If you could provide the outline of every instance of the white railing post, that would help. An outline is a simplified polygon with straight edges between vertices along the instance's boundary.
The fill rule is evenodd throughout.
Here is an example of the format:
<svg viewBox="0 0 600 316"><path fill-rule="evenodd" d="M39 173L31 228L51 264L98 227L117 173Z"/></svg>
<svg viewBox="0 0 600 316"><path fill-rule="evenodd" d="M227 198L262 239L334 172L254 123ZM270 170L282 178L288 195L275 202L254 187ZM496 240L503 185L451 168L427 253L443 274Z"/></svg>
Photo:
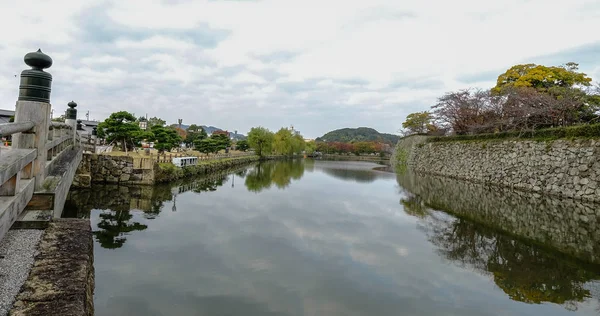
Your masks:
<svg viewBox="0 0 600 316"><path fill-rule="evenodd" d="M52 75L42 70L48 68L52 65L52 59L39 50L36 52L25 54L24 60L26 64L32 67L32 69L24 70L21 74L21 79L19 89L19 96L16 104L15 119L16 123L29 121L35 123L32 132L19 133L13 135L12 147L26 149L37 149L37 156L33 163L32 177L35 177L35 190L41 189L46 172L45 168L47 156L46 144L48 137L51 113L50 98Z"/></svg>

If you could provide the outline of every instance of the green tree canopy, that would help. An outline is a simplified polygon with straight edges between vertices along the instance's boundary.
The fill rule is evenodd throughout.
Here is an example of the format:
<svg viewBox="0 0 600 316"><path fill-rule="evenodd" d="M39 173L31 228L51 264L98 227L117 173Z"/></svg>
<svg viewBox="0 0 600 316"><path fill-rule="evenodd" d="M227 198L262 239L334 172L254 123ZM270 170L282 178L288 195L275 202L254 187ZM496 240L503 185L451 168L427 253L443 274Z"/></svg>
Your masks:
<svg viewBox="0 0 600 316"><path fill-rule="evenodd" d="M290 129L285 128L281 128L279 131L274 134L273 141L273 153L281 155L285 155L293 153L292 143L292 139L293 135Z"/></svg>
<svg viewBox="0 0 600 316"><path fill-rule="evenodd" d="M166 121L157 117L153 117L148 119L148 128L152 128L154 126L160 126L164 127L166 125Z"/></svg>
<svg viewBox="0 0 600 316"><path fill-rule="evenodd" d="M292 155L295 153L301 152L305 147L305 143L303 137L298 133L293 133L292 130L285 128L281 128L278 132L274 134L273 141L273 150L276 154L285 155Z"/></svg>
<svg viewBox="0 0 600 316"><path fill-rule="evenodd" d="M208 137L206 131L201 127L195 124L193 124L188 127L187 131L187 135L185 141L186 145L190 146L201 140L205 139Z"/></svg>
<svg viewBox="0 0 600 316"><path fill-rule="evenodd" d="M154 135L156 142L154 146L160 152L169 151L173 148L179 146L180 142L181 142L181 138L175 129L171 128L167 128L159 125L155 125L150 129Z"/></svg>
<svg viewBox="0 0 600 316"><path fill-rule="evenodd" d="M208 154L211 153L218 151L217 148L217 144L215 140L210 138L206 138L204 139L200 139L195 141L194 144L196 150L202 153Z"/></svg>
<svg viewBox="0 0 600 316"><path fill-rule="evenodd" d="M98 137L105 138L110 142L114 141L116 142L121 142L123 151L126 151L127 144L132 143L137 140L141 133L141 130L136 122L136 119L134 115L126 111L114 112L103 122L98 125Z"/></svg>
<svg viewBox="0 0 600 316"><path fill-rule="evenodd" d="M307 154L313 154L316 150L316 142L313 140L305 143L305 150Z"/></svg>
<svg viewBox="0 0 600 316"><path fill-rule="evenodd" d="M253 127L248 134L248 142L251 148L255 150L256 154L262 157L263 156L270 153L272 148L274 134L266 128L262 127Z"/></svg>
<svg viewBox="0 0 600 316"><path fill-rule="evenodd" d="M214 141L217 147L216 152L220 151L218 150L223 150L231 146L231 141L227 134L212 134L210 138Z"/></svg>
<svg viewBox="0 0 600 316"><path fill-rule="evenodd" d="M427 133L431 129L430 125L432 125L433 118L432 114L427 111L412 113L407 116L406 121L402 123L402 127L406 130L408 134L412 134Z"/></svg>
<svg viewBox="0 0 600 316"><path fill-rule="evenodd" d="M237 142L236 145L237 150L243 151L247 151L250 147L249 148L249 144L247 140L241 140Z"/></svg>
<svg viewBox="0 0 600 316"><path fill-rule="evenodd" d="M588 77L585 73L577 72L578 68L578 64L574 63L569 63L565 65L556 67L554 66L549 67L535 64L528 64L516 65L512 67L498 77L496 86L491 91L495 93L500 93L507 88L531 87L541 92L548 92L552 87L570 88L577 85L584 86L590 86L592 79Z"/></svg>

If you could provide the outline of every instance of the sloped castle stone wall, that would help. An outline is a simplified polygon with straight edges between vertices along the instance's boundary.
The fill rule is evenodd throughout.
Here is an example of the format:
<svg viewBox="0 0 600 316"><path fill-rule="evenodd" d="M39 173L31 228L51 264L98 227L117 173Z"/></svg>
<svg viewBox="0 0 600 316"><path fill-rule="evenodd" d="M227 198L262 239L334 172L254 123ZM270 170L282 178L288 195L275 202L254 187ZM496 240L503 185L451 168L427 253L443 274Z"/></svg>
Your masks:
<svg viewBox="0 0 600 316"><path fill-rule="evenodd" d="M399 143L396 150L397 154L394 163L400 167L407 168L413 172L438 175L475 182L504 186L521 190L592 201L600 202L600 140L559 140L551 141L517 140L504 140L429 142L420 137L418 141Z"/></svg>

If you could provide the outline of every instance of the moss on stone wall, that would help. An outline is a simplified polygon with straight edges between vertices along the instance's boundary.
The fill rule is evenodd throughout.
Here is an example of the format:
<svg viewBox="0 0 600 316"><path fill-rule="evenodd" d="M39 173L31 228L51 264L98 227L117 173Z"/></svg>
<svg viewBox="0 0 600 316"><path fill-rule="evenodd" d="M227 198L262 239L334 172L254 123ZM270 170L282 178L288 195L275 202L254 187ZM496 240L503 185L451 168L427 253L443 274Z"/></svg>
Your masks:
<svg viewBox="0 0 600 316"><path fill-rule="evenodd" d="M391 164L397 172L403 172L407 170L409 160L409 156L412 151L413 146L422 146L423 144L429 137L418 134L402 137L397 144L395 149L390 160Z"/></svg>

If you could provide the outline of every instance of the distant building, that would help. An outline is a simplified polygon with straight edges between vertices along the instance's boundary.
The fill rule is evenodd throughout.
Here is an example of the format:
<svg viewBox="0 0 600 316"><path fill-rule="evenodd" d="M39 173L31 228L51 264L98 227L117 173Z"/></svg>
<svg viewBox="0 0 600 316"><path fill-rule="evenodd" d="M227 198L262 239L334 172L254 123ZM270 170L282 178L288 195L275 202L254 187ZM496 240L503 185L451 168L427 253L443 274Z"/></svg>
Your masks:
<svg viewBox="0 0 600 316"><path fill-rule="evenodd" d="M82 125L84 132L83 130L82 134L92 134L92 131L94 127L97 127L100 122L98 121L81 120Z"/></svg>
<svg viewBox="0 0 600 316"><path fill-rule="evenodd" d="M312 139L304 138L304 141L307 142L315 141L315 139Z"/></svg>
<svg viewBox="0 0 600 316"><path fill-rule="evenodd" d="M11 117L15 115L15 112L10 110L6 110L0 109L0 124L7 123L8 123Z"/></svg>
<svg viewBox="0 0 600 316"><path fill-rule="evenodd" d="M217 130L212 132L211 136L214 135L225 135L229 138L231 137L231 133L227 131Z"/></svg>

